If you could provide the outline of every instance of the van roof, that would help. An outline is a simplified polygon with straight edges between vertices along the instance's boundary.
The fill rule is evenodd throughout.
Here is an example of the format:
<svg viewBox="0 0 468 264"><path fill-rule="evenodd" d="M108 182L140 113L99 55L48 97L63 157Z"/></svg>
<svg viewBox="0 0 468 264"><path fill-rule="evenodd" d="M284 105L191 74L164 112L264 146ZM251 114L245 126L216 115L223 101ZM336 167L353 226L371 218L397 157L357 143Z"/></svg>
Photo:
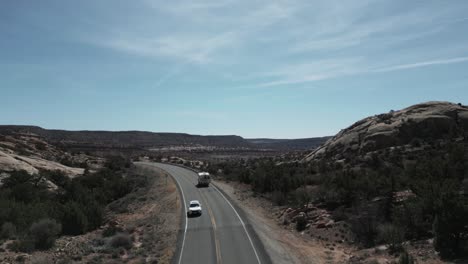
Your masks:
<svg viewBox="0 0 468 264"><path fill-rule="evenodd" d="M200 176L209 175L211 175L207 172L201 172L197 174Z"/></svg>

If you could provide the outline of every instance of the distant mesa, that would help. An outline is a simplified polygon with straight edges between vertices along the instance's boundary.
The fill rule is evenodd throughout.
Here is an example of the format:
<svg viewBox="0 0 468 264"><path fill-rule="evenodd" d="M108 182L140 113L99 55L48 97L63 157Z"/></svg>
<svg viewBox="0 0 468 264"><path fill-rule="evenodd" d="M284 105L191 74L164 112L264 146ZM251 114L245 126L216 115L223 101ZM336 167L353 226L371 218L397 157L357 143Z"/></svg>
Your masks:
<svg viewBox="0 0 468 264"><path fill-rule="evenodd" d="M46 129L35 126L4 125L0 127L0 134L18 133L31 134L37 135L43 138L48 142L52 144L69 148L78 148L85 149L89 148L102 149L108 148L137 149L153 150L157 149L176 150L215 150L220 148L225 149L232 149L257 150L262 149L281 150L310 150L324 143L329 137L317 138L295 139L245 139L239 136L231 135L210 135L206 136L181 133L160 133L140 131L73 131Z"/></svg>
<svg viewBox="0 0 468 264"><path fill-rule="evenodd" d="M271 149L294 150L310 150L320 146L332 137L327 136L328 137L301 138L303 139L273 139L263 138L251 139L247 139L247 141L258 146L259 147L267 149Z"/></svg>

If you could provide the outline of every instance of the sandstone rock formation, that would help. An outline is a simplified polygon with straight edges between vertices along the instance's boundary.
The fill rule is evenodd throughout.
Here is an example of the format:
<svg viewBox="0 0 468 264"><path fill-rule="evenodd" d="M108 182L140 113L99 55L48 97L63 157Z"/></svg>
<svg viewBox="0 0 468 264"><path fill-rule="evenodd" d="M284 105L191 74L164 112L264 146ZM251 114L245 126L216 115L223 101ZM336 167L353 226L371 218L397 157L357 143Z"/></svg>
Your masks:
<svg viewBox="0 0 468 264"><path fill-rule="evenodd" d="M463 140L468 138L468 107L460 104L455 104L447 102L427 102L419 104L397 111L390 111L389 113L372 116L361 120L341 131L323 145L305 157L305 161L317 160L325 157L338 160L355 155L363 155L369 152L387 148L409 144L415 140L429 141L440 140Z"/></svg>

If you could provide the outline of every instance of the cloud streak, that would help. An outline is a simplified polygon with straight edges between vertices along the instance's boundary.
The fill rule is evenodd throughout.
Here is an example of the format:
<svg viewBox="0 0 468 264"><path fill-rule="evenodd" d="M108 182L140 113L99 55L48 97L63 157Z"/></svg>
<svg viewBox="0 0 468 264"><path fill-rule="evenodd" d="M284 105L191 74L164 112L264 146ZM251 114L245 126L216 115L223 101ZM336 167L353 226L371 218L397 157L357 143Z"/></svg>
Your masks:
<svg viewBox="0 0 468 264"><path fill-rule="evenodd" d="M183 62L187 62L203 64L210 62L213 55L220 50L236 42L236 37L234 33L228 32L217 35L204 37L195 35L191 36L187 35L179 36L174 35L170 36L152 38L132 37L111 38L96 40L95 44L131 54L148 57L164 57L181 59Z"/></svg>
<svg viewBox="0 0 468 264"><path fill-rule="evenodd" d="M180 74L180 68L188 64L195 64L211 73L217 71L220 75L229 70L232 82L251 82L245 85L259 88L299 84L361 74L381 73L415 68L464 62L467 48L456 51L453 47L456 43L446 45L436 37L448 32L454 24L462 24L466 19L465 13L468 9L455 5L445 5L434 3L426 5L410 4L403 9L394 8L393 3L379 0L368 0L356 2L310 1L296 0L292 1L272 0L239 1L227 0L214 1L204 0L195 2L185 1L165 1L147 0L145 7L162 21L176 24L166 30L161 27L147 27L149 30L113 29L87 41L94 45L133 55L171 63L175 69L156 82L157 87ZM426 49L417 48L423 40L427 42ZM448 59L428 60L435 57ZM234 64L235 70L226 69ZM415 63L397 64L402 61ZM146 25L152 25L150 19Z"/></svg>
<svg viewBox="0 0 468 264"><path fill-rule="evenodd" d="M414 63L404 64L391 66L373 70L372 72L387 72L403 70L410 69L425 67L441 65L453 64L458 63L468 62L468 57L460 57L456 58L444 59L425 61Z"/></svg>
<svg viewBox="0 0 468 264"><path fill-rule="evenodd" d="M292 16L299 6L286 2L281 1L265 2L261 1L252 8L240 13L231 7L236 2L229 0L223 1L212 1L190 2L179 1L175 2L146 1L146 3L157 11L162 12L167 20L178 20L183 26L172 32L151 31L138 34L133 31L118 29L113 29L93 37L87 36L81 39L87 43L135 55L155 58L159 57L172 58L186 62L201 64L207 64L215 61L220 52L228 48L238 47L251 41L252 35L279 22ZM248 4L242 8L250 6Z"/></svg>
<svg viewBox="0 0 468 264"><path fill-rule="evenodd" d="M414 63L401 64L377 68L367 68L362 65L366 64L358 60L347 60L332 62L321 62L316 65L321 65L321 67L310 67L311 65L294 66L278 71L266 74L275 78L277 80L258 83L251 87L260 88L289 85L307 83L341 77L362 74L382 73L426 67L452 64L468 62L468 57L459 57L457 58L453 58L434 60L422 61Z"/></svg>
<svg viewBox="0 0 468 264"><path fill-rule="evenodd" d="M272 71L261 73L257 77L261 79L267 79L266 81L258 82L248 88L265 88L277 86L292 85L296 84L307 83L335 78L345 76L353 75L361 72L363 69L359 68L362 62L362 58L357 57L355 58L331 59L319 60L309 63L289 65Z"/></svg>

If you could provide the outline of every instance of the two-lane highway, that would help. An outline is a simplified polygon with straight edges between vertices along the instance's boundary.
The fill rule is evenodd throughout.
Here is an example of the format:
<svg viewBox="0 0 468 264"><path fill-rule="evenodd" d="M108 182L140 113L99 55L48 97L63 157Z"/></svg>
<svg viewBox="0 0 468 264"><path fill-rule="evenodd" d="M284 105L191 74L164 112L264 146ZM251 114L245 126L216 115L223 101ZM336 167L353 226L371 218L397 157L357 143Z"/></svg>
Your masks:
<svg viewBox="0 0 468 264"><path fill-rule="evenodd" d="M261 243L256 237L245 218L242 218L242 213L214 186L203 188L196 188L197 178L197 174L187 169L169 164L153 163L147 163L140 163L149 166L155 166L169 173L176 181L179 187L182 197L184 201L183 205L186 209L190 200L199 200L202 205L203 212L201 216L187 218L186 213L183 217L183 231L179 253L176 257L175 263L221 263L225 264L270 263L268 256Z"/></svg>

